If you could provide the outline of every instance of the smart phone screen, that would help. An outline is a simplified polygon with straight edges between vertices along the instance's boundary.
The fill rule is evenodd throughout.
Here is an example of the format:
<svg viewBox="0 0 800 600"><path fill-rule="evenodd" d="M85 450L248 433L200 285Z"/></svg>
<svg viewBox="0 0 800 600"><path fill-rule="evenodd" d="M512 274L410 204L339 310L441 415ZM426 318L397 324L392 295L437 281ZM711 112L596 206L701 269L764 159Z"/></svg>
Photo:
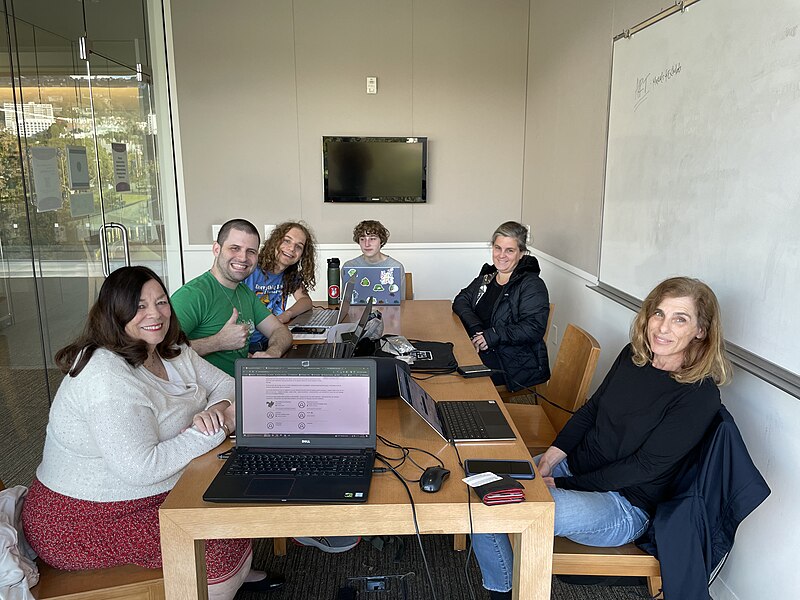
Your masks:
<svg viewBox="0 0 800 600"><path fill-rule="evenodd" d="M534 479L534 473L533 467L530 461L520 460L495 460L467 459L464 462L467 475L471 475L486 472L491 472L500 475L508 475L517 479Z"/></svg>

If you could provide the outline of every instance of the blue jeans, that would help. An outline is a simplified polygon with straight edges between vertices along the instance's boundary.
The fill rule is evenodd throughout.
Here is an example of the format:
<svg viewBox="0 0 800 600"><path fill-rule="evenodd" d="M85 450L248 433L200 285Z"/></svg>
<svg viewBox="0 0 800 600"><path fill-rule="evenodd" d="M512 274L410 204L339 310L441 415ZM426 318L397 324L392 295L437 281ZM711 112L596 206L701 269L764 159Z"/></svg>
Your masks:
<svg viewBox="0 0 800 600"><path fill-rule="evenodd" d="M589 492L548 488L555 502L555 517L554 534L585 545L604 547L621 546L639 537L646 529L649 517L645 511L633 505L617 492ZM496 591L508 591L512 588L513 556L511 544L507 534L475 534L472 541L474 552L483 576L483 585L486 589ZM557 477L572 475L565 459L555 467L552 476ZM538 465L539 455L534 460Z"/></svg>

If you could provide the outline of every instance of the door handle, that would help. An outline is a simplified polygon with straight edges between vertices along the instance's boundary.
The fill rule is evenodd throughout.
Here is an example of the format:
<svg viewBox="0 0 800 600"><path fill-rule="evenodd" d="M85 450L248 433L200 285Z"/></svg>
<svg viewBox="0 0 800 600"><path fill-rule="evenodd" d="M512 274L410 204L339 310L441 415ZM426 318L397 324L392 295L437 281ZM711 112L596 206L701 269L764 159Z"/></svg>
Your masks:
<svg viewBox="0 0 800 600"><path fill-rule="evenodd" d="M125 266L131 266L127 228L123 225L115 222L110 222L100 227L100 246L103 272L105 277L110 276L110 259L108 245L107 233L111 230L118 229L123 243L123 248L125 259Z"/></svg>

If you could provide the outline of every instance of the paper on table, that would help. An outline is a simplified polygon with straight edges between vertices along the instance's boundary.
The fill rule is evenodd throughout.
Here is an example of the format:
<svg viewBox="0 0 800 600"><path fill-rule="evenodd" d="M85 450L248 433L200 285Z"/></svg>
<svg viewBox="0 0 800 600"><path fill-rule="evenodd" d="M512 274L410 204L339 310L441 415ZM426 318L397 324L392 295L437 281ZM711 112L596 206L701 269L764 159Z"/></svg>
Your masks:
<svg viewBox="0 0 800 600"><path fill-rule="evenodd" d="M495 474L490 472L485 472L466 477L461 480L471 487L478 487L490 483L501 480L502 478Z"/></svg>

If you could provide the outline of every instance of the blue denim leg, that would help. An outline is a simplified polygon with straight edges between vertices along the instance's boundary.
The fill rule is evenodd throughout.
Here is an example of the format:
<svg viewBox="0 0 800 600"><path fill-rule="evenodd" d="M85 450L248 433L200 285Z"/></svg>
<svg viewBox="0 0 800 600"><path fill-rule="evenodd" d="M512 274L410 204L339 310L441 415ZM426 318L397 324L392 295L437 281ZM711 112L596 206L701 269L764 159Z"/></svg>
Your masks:
<svg viewBox="0 0 800 600"><path fill-rule="evenodd" d="M648 526L648 515L641 509L634 506L617 492L590 492L549 488L555 502L555 514L554 535L564 537L581 544L602 547L612 547L624 545L640 536ZM565 459L553 469L553 477L567 477L572 475ZM538 456L534 459L538 464Z"/></svg>
<svg viewBox="0 0 800 600"><path fill-rule="evenodd" d="M555 502L555 534L586 545L605 547L621 546L639 537L647 527L648 517L644 511L632 505L622 496L616 492L588 492L548 488ZM505 534L475 534L473 538L473 549L482 573L484 588L495 591L509 591L512 585L513 555L509 537ZM565 459L553 469L553 477L572 476ZM538 465L539 455L534 460Z"/></svg>
<svg viewBox="0 0 800 600"><path fill-rule="evenodd" d="M513 564L513 554L508 534L474 534L472 538L473 549L483 576L483 587L488 590L504 592L510 590L512 586Z"/></svg>

